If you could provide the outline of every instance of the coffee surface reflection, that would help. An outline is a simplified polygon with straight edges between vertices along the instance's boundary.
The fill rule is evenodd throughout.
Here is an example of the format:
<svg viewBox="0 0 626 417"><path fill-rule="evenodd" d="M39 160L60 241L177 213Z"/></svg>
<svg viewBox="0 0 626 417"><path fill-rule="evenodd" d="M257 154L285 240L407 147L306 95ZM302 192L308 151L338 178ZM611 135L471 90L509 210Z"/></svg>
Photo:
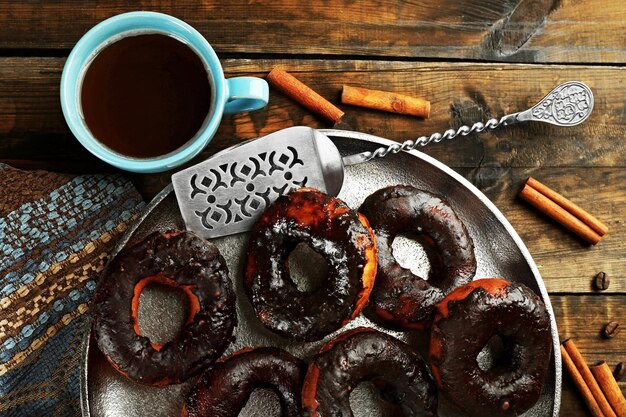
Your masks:
<svg viewBox="0 0 626 417"><path fill-rule="evenodd" d="M137 158L151 158L167 154L183 146L199 131L210 110L211 104L211 87L204 63L190 47L172 37L160 34L141 34L122 38L106 47L96 56L87 69L82 83L81 98L82 113L87 126L97 140L119 154Z"/></svg>

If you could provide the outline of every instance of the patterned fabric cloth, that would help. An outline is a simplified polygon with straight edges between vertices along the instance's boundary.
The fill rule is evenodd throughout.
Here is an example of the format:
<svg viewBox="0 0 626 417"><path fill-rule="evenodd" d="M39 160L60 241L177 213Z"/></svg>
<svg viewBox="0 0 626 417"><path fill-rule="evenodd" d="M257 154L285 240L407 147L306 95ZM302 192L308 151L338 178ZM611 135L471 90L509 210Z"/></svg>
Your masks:
<svg viewBox="0 0 626 417"><path fill-rule="evenodd" d="M99 175L74 177L41 171L25 172L0 163L0 416L12 417L23 416L80 416L79 381L81 342L85 328L84 317L98 277L116 241L144 206L141 197L128 181L117 175Z"/></svg>

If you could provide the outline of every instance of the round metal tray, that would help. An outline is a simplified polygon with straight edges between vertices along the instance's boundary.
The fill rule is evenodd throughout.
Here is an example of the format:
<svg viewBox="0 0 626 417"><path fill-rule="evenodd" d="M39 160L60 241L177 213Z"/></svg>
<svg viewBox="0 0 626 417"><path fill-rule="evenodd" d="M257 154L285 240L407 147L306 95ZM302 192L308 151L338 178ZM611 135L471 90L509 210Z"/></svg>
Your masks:
<svg viewBox="0 0 626 417"><path fill-rule="evenodd" d="M526 284L543 298L551 317L553 342L553 356L544 390L538 402L524 416L557 417L559 412L561 387L561 362L558 334L552 308L543 282L535 264L520 238L499 210L476 188L447 166L418 151L412 151L390 155L384 159L347 167L344 184L339 197L356 209L370 193L385 186L399 184L408 184L444 195L464 222L473 238L478 265L477 277L502 277ZM86 331L83 349L83 362L81 386L82 411L84 417L122 416L127 417L156 416L179 416L184 398L192 382L161 388L148 387L125 379L110 366L94 342L90 331ZM295 343L272 334L259 323L242 288L242 274L248 234L239 234L212 240L219 248L227 262L237 295L238 326L236 330L236 340L228 349L227 354L248 346L278 346L305 360L315 354L323 343L340 332L359 326L374 327L393 335L415 346L424 353L428 337L426 333L392 331L377 324L374 317L366 312L337 332L321 341L312 343ZM155 230L185 228L170 184L152 201L143 215L123 236L112 256L126 245L136 242ZM172 329L171 321L180 321L184 314L181 308L171 307L182 303L170 292L153 291L148 295L142 294L140 312L142 325L149 330L148 335L168 339L176 334L163 334L163 329ZM378 397L372 385L365 383L358 386L350 397L355 416L383 417L392 416L392 411ZM392 141L362 133L325 130L343 155L372 150L381 145L389 145ZM255 391L240 415L244 417L281 415L278 400L270 390L259 389ZM463 416L441 399L439 416ZM404 252L417 249L405 240L406 247L397 249Z"/></svg>

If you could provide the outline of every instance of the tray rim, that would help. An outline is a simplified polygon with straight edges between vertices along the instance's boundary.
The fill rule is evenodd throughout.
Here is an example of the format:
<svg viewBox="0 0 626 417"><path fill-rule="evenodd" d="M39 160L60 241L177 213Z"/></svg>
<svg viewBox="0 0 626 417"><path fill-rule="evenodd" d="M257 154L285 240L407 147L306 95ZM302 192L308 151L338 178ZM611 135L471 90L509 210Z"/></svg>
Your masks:
<svg viewBox="0 0 626 417"><path fill-rule="evenodd" d="M562 379L562 359L560 351L560 342L556 320L548 292L542 277L530 253L521 238L503 214L486 195L465 178L448 166L434 158L416 149L409 151L403 151L434 166L453 178L478 198L495 216L498 221L502 224L517 246L532 272L540 292L542 299L546 305L550 318L552 340L553 344L552 348L554 357L555 372L553 417L559 417L561 401ZM91 315L88 316L84 324L84 333L81 348L80 383L80 400L82 417L91 417L89 406L88 369L89 348L91 337ZM155 207L174 190L171 182L153 198L143 211L126 230L111 252L110 259L116 256ZM335 129L316 129L321 133L331 138L334 137L351 139L386 146L399 143L395 141L366 133ZM242 144L240 143L216 153L212 156L225 153Z"/></svg>

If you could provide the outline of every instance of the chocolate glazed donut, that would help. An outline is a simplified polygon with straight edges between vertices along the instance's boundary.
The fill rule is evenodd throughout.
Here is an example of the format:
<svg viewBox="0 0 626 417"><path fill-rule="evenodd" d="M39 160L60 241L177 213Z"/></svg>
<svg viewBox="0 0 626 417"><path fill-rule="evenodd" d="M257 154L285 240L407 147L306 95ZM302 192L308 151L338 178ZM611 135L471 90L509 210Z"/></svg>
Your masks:
<svg viewBox="0 0 626 417"><path fill-rule="evenodd" d="M366 219L341 201L310 188L303 188L277 199L262 215L257 222L250 237L244 283L244 287L260 321L269 329L285 337L309 341L318 340L339 328L358 315L367 303L374 282L377 261L375 241ZM315 291L301 292L289 276L288 256L302 241L325 258L328 265L328 275Z"/></svg>
<svg viewBox="0 0 626 417"><path fill-rule="evenodd" d="M388 322L410 329L424 329L430 325L435 306L451 290L470 281L475 274L476 266L473 242L465 227L453 210L442 197L408 186L399 185L381 189L375 192L366 199L358 211L368 219L376 237L379 259L376 284L370 298L379 317ZM397 235L406 232L413 232L423 235L426 243L435 248L436 259L431 259L431 272L428 281L414 274L409 270L400 266L394 257L392 250L392 244Z"/></svg>
<svg viewBox="0 0 626 417"><path fill-rule="evenodd" d="M399 407L404 417L433 417L437 415L437 392L426 363L418 353L408 345L388 335L369 328L358 328L342 334L322 348L319 354L313 358L307 373L302 394L305 417L353 417L350 405L350 393L362 381L373 381L379 389L382 398Z"/></svg>
<svg viewBox="0 0 626 417"><path fill-rule="evenodd" d="M189 232L157 233L150 235L143 241L120 252L106 269L94 297L93 312L93 332L99 348L116 370L132 380L155 386L179 383L200 372L221 355L230 343L236 322L235 299L225 262L215 246ZM139 297L143 289L151 283L160 283L180 289L186 294L190 305L188 318L177 339L161 345L151 343L149 338L142 336L138 324Z"/></svg>
<svg viewBox="0 0 626 417"><path fill-rule="evenodd" d="M430 358L432 372L439 387L451 401L470 416L481 417L485 416L502 417L519 415L534 405L542 392L551 356L552 340L550 330L550 319L544 304L538 296L522 284L509 282L502 279L481 279L458 288L452 292L439 304L431 333ZM492 337L498 335L501 339L504 353L486 371L480 367L477 358Z"/></svg>
<svg viewBox="0 0 626 417"><path fill-rule="evenodd" d="M281 407L281 417L301 417L301 395L302 385L306 371L305 363L279 348L265 347L239 351L226 358L220 360L210 369L203 374L200 380L192 389L185 402L181 417L237 417L247 402L252 392L257 388L270 388L278 395Z"/></svg>

